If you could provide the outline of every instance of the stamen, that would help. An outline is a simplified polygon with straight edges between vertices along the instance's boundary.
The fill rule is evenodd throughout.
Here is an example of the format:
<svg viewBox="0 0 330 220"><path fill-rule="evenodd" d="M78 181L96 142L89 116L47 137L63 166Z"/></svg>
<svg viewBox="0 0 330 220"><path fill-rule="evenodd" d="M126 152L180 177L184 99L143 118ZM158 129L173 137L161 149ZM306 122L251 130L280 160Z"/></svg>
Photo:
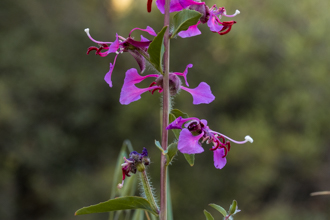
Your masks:
<svg viewBox="0 0 330 220"><path fill-rule="evenodd" d="M230 15L227 15L225 10L223 14L223 15L227 17L233 17L241 13L240 12L239 10L236 10L234 14Z"/></svg>
<svg viewBox="0 0 330 220"><path fill-rule="evenodd" d="M221 157L224 158L227 156L228 151L226 147L223 147L223 148L225 152L224 151L224 156Z"/></svg>
<svg viewBox="0 0 330 220"><path fill-rule="evenodd" d="M163 89L159 87L154 89L151 91L151 94L154 94L155 91L159 90L160 93L162 90Z"/></svg>

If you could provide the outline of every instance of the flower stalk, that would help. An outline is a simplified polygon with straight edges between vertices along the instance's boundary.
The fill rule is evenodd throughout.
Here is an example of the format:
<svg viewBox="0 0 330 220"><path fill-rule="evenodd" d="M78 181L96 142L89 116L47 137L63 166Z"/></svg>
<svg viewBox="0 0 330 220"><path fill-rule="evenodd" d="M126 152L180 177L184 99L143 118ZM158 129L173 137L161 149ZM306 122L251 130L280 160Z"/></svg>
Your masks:
<svg viewBox="0 0 330 220"><path fill-rule="evenodd" d="M168 130L165 128L168 126L169 120L170 95L169 94L169 55L170 51L169 32L169 28L167 28L164 37L164 45L165 49L164 58L164 64L163 93L163 112L162 119L163 117L162 124L162 148L166 151L168 144ZM161 154L161 175L160 188L161 186L160 193L160 220L167 220L167 172L166 159L165 155ZM165 0L165 8L164 25L169 27L170 21L170 0Z"/></svg>
<svg viewBox="0 0 330 220"><path fill-rule="evenodd" d="M152 208L157 212L159 212L159 209L157 204L153 195L153 193L148 177L146 173L146 170L139 172L140 176L144 191L146 198L150 203Z"/></svg>

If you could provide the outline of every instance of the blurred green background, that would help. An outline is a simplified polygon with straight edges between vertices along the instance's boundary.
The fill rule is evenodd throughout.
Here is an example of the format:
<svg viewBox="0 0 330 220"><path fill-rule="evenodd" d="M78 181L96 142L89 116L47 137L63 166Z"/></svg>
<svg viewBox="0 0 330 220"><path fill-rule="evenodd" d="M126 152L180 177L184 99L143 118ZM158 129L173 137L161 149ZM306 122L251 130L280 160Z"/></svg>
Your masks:
<svg viewBox="0 0 330 220"><path fill-rule="evenodd" d="M251 135L255 140L254 144L237 145L233 144L224 170L214 169L212 152L208 151L196 156L195 166L191 168L180 153L170 169L174 216L176 220L204 220L203 209L207 209L219 220L221 215L208 206L209 202L227 207L235 198L242 212L234 219L247 220L253 219L274 220L325 220L330 218L330 196L310 197L310 192L330 190L330 101L330 47L330 16L329 12L330 2L326 0L304 0L296 1L274 0L237 0L233 1L207 0L207 5L225 6L229 15L239 9L242 13L234 18L237 22L229 34L220 36L209 31L207 25L199 25L203 35L187 39L178 38L171 42L171 70L181 72L189 62L195 65L189 71L189 86L194 88L202 81L209 83L216 98L211 104L194 106L190 94L183 92L174 98L175 106L193 116L207 119L211 128L235 139L242 139L246 135ZM138 67L133 57L127 52L119 56L113 74L113 88L109 88L103 78L114 58L113 54L103 58L92 54L86 55L87 47L96 45L88 39L84 31L88 26L93 37L98 40L113 41L116 33L126 37L132 28L151 26L158 32L162 28L163 18L155 6L149 15L146 11L146 0L125 1L105 0L58 0L54 1L30 0L1 0L0 7L0 203L0 220L107 219L107 213L73 217L74 212L81 207L108 200L113 175L116 158L123 141L128 137L137 151L147 146L151 156L152 163L149 169L155 188L159 189L160 152L152 145L155 139L159 139L160 94L143 94L142 99L127 106L120 105L119 96L126 69ZM153 73L150 67L145 74ZM134 35L139 38L138 30Z"/></svg>

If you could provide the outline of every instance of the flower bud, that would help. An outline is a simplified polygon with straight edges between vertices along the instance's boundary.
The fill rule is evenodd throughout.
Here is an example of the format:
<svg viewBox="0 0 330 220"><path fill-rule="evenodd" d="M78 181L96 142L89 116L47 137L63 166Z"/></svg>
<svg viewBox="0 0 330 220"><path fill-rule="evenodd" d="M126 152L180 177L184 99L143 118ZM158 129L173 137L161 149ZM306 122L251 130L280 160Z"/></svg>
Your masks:
<svg viewBox="0 0 330 220"><path fill-rule="evenodd" d="M169 76L169 91L171 96L173 96L177 94L180 88L181 82L180 78L176 75L172 73L170 73ZM156 80L156 85L161 86L163 89L163 75L160 75Z"/></svg>

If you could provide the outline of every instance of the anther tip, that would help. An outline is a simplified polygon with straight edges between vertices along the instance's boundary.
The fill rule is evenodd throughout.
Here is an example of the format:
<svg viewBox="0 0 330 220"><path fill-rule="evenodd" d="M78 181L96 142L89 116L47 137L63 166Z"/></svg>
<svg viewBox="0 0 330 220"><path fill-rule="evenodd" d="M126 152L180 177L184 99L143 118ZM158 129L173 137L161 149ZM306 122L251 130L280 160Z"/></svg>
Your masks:
<svg viewBox="0 0 330 220"><path fill-rule="evenodd" d="M248 135L249 136L245 136L245 140L251 143L253 143L253 139Z"/></svg>
<svg viewBox="0 0 330 220"><path fill-rule="evenodd" d="M123 184L119 183L117 186L118 189L121 189L123 186Z"/></svg>
<svg viewBox="0 0 330 220"><path fill-rule="evenodd" d="M240 12L241 11L237 10L235 11L235 15L240 14Z"/></svg>

